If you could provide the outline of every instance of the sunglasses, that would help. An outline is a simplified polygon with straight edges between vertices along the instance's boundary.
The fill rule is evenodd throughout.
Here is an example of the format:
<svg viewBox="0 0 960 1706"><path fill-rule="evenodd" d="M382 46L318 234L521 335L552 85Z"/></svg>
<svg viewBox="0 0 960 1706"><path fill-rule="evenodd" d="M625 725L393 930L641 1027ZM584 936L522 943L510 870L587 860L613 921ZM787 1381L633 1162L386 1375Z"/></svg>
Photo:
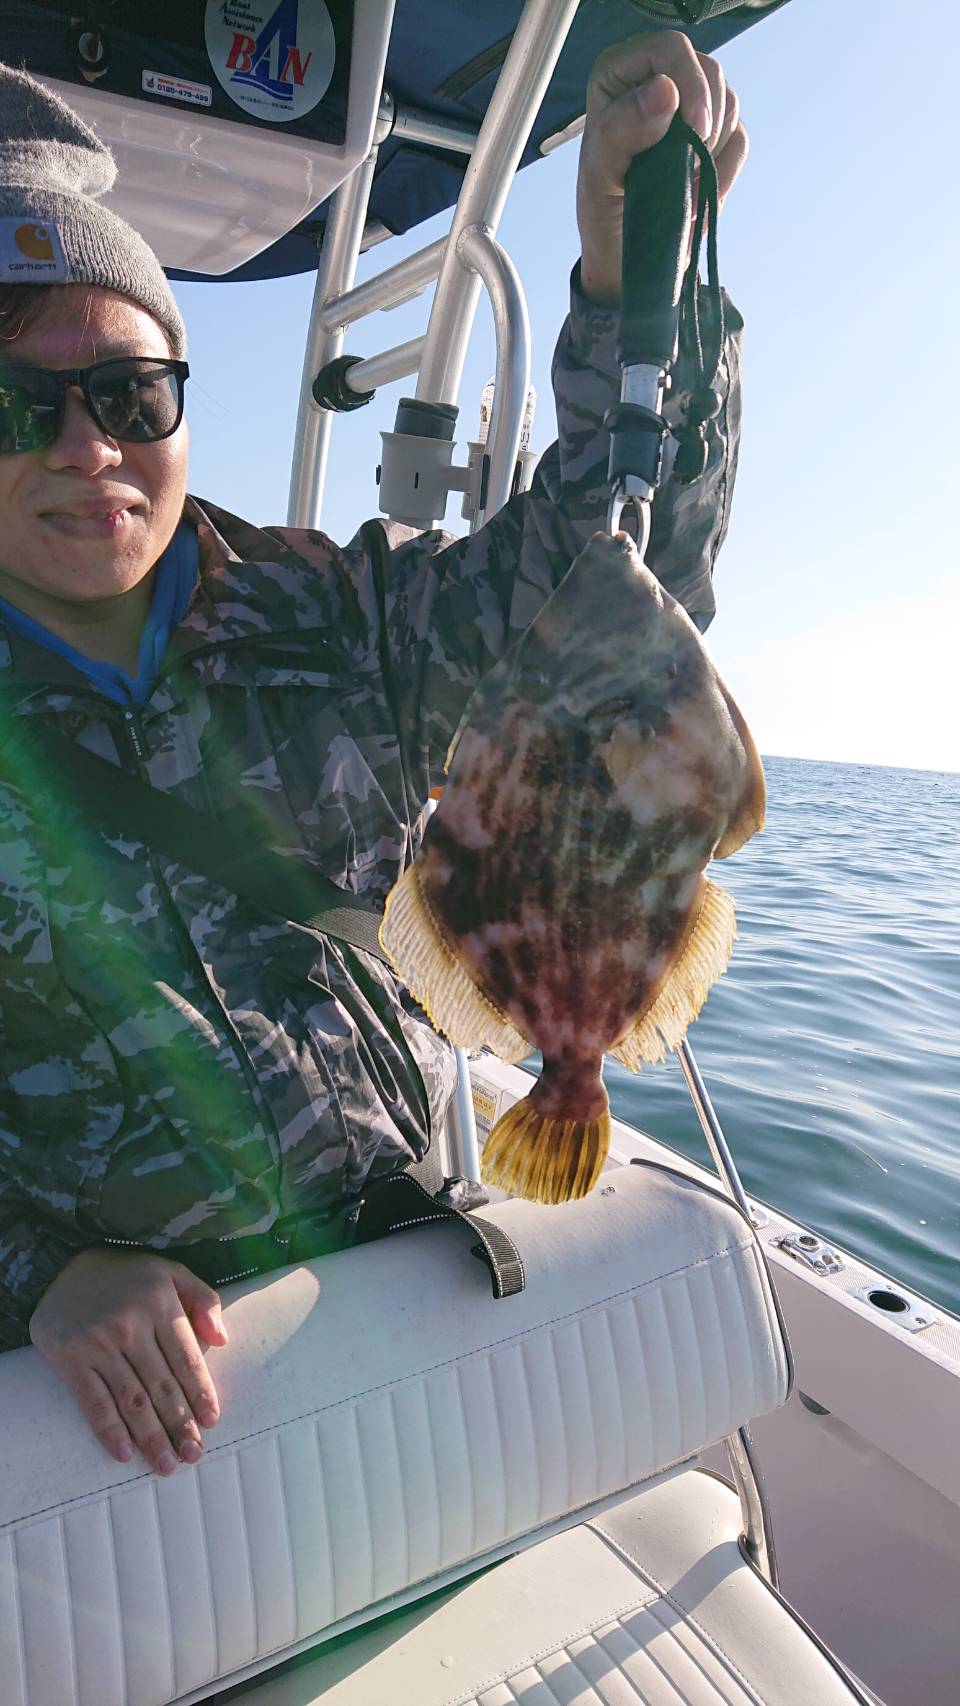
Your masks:
<svg viewBox="0 0 960 1706"><path fill-rule="evenodd" d="M159 442L177 431L183 416L185 382L189 374L188 363L179 360L126 357L101 361L85 368L58 371L0 364L0 456L50 448L61 432L68 389L80 388L88 411L102 431L116 441L138 443Z"/></svg>

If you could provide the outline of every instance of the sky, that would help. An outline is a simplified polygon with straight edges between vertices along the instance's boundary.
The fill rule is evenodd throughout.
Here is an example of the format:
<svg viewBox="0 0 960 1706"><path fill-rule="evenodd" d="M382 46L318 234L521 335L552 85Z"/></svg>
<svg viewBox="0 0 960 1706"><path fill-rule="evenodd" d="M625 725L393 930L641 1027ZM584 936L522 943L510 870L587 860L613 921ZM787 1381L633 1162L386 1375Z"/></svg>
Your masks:
<svg viewBox="0 0 960 1706"><path fill-rule="evenodd" d="M960 560L955 523L960 504L957 169L956 91L960 57L960 9L955 0L791 0L789 5L719 53L752 140L749 161L723 212L720 235L720 275L746 318L744 433L731 525L716 573L718 611L707 640L764 753L960 771ZM191 488L262 525L284 521L311 277L260 284L176 286L190 334ZM533 448L544 450L554 433L548 371L578 249L574 210L576 142L517 176L498 234L519 267L529 297L539 404ZM397 397L412 388L409 380L382 390L373 405L336 423L321 526L343 542L376 510L377 433L392 427ZM369 355L424 330L429 297L354 327L346 348ZM482 308L461 391L462 440L474 435L480 392L493 367L492 327ZM359 278L442 234L447 223L439 218L361 258ZM459 499L452 498L446 524L459 532Z"/></svg>

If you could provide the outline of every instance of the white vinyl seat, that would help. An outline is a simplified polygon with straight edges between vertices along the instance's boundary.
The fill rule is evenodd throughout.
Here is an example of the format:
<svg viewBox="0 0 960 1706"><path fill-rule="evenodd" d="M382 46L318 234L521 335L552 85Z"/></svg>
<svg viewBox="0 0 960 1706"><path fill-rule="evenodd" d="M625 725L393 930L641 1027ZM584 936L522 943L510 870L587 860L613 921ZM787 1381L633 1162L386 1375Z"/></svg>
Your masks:
<svg viewBox="0 0 960 1706"><path fill-rule="evenodd" d="M739 1502L724 1484L692 1469L699 1452L785 1402L791 1369L776 1302L752 1225L728 1198L665 1168L648 1165L616 1169L587 1200L550 1209L511 1200L485 1211L522 1253L525 1287L498 1302L462 1225L415 1226L392 1237L236 1286L224 1293L230 1346L210 1356L224 1411L200 1465L161 1481L137 1461L122 1467L108 1458L79 1417L69 1393L32 1348L0 1356L0 1696L4 1706L184 1706L238 1691L260 1706L328 1698L339 1706L399 1706L646 1702L648 1706L829 1706L859 1698L738 1552Z"/></svg>
<svg viewBox="0 0 960 1706"><path fill-rule="evenodd" d="M528 1549L458 1588L250 1688L249 1706L500 1706L858 1706L866 1698L745 1559L738 1545L740 1513L735 1491L707 1471L691 1470L612 1506L601 1516Z"/></svg>

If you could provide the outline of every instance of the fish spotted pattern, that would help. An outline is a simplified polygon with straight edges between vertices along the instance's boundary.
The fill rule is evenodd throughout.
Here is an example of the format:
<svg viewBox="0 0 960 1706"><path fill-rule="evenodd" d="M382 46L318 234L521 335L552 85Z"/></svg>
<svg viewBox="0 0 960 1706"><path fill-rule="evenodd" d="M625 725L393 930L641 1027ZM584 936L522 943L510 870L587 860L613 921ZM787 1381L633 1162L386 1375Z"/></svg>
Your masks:
<svg viewBox="0 0 960 1706"><path fill-rule="evenodd" d="M598 535L581 554L530 628L475 693L452 746L447 786L414 864L389 899L380 937L401 975L451 1041L466 1047L487 1043L510 1060L540 1048L544 1064L536 1089L496 1125L485 1148L484 1177L545 1202L585 1193L599 1176L610 1135L601 1065L606 1049L634 1068L679 1042L729 958L734 932L732 901L702 874L711 857L725 858L763 825L765 785L751 736L687 614L641 561L628 535Z"/></svg>

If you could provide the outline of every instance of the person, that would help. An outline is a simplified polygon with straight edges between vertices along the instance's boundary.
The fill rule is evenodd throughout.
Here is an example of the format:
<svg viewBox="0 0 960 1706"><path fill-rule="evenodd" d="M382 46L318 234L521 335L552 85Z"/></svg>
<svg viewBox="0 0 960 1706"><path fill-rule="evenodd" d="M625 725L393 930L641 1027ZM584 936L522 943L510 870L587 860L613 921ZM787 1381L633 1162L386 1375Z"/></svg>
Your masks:
<svg viewBox="0 0 960 1706"><path fill-rule="evenodd" d="M608 50L591 75L577 191L582 253L554 369L560 439L543 457L532 485L469 539L372 521L343 549L319 532L257 528L187 495L184 326L161 267L143 241L101 202L115 172L110 154L62 101L24 73L0 67L0 241L26 229L45 266L26 282L0 284L0 1310L0 1350L32 1342L67 1383L104 1448L122 1463L138 1451L160 1475L198 1461L220 1405L204 1350L226 1343L217 1286L343 1244L354 1207L372 1182L423 1157L453 1089L452 1052L380 961L314 929L267 913L190 863L123 833L95 798L63 810L57 784L15 738L44 729L226 826L242 807L253 840L379 904L414 853L421 814L470 691L535 614L605 516L607 437L601 422L618 392L615 353L623 179L630 158L662 137L676 109L710 142L724 195L747 153L737 100L718 66L677 33L653 33ZM702 627L713 613L712 568L726 525L739 433L739 319L731 308L705 476L692 486L667 478L656 503L649 561Z"/></svg>

